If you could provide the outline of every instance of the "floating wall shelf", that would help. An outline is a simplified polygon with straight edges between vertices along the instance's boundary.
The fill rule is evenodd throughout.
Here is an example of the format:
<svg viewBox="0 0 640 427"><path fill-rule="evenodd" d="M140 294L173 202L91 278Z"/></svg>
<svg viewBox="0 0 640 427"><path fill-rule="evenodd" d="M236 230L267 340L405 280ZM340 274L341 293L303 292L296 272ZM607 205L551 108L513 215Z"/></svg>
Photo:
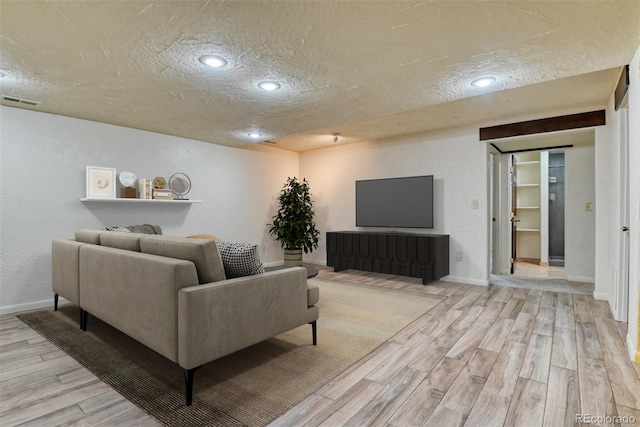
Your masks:
<svg viewBox="0 0 640 427"><path fill-rule="evenodd" d="M117 198L81 198L80 201L83 202L104 202L131 203L141 203L164 204L187 204L200 203L203 201L194 199L174 200L165 200L151 199Z"/></svg>

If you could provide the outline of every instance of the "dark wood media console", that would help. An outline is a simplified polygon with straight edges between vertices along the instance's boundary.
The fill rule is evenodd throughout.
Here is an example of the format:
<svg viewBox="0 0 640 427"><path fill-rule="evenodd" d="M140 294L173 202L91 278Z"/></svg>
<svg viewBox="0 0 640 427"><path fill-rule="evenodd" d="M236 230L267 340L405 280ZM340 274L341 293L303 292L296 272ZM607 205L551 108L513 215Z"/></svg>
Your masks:
<svg viewBox="0 0 640 427"><path fill-rule="evenodd" d="M327 265L334 267L334 271L340 271L350 269L392 274L410 277L422 278L424 284L437 280L449 274L449 235L431 234L414 234L410 233L341 231L326 233Z"/></svg>

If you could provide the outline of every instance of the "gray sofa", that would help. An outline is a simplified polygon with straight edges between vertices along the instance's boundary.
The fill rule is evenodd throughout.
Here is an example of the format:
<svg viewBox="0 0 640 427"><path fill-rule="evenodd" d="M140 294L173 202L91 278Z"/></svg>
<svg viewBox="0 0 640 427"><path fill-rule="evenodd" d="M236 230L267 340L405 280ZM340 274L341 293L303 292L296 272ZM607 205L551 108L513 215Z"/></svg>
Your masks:
<svg viewBox="0 0 640 427"><path fill-rule="evenodd" d="M75 240L53 240L52 245L52 284L56 311L60 295L81 308L80 325L84 331L87 327L87 313L99 318L179 365L185 372L186 404L191 405L194 373L202 365L301 325L311 324L313 344L316 345L316 321L320 315L318 309L319 289L307 284L305 268L298 267L249 276L227 279L216 243L211 240L95 230L80 230L75 233Z"/></svg>

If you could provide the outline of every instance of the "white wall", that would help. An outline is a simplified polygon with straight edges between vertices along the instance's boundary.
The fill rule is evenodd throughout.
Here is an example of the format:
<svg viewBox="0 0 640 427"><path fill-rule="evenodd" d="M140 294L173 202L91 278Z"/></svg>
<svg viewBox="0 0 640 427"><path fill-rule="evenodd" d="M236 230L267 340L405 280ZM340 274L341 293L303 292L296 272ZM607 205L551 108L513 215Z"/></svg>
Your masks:
<svg viewBox="0 0 640 427"><path fill-rule="evenodd" d="M595 277L594 298L607 301L610 291L610 231L612 192L611 151L616 139L615 131L617 128L616 119L613 113L612 102L606 107L606 116L607 124L596 128L595 142L596 182L596 201L595 205L596 221L596 254Z"/></svg>
<svg viewBox="0 0 640 427"><path fill-rule="evenodd" d="M101 228L108 225L128 225L148 223L161 225L165 234L182 235L201 233L213 234L223 239L260 244L262 261L267 264L282 262L280 245L269 236L266 225L276 211L276 198L286 178L298 174L298 153L260 146L249 149L238 149L94 122L0 106L0 158L1 164L0 235L0 312L4 313L39 307L52 302L50 262L50 247L52 239L72 237L75 229L84 228ZM85 195L85 169L86 165L112 167L133 172L139 177L169 176L175 172L186 172L192 180L192 190L188 197L202 200L201 204L181 205L150 205L112 203L83 203L78 200Z"/></svg>
<svg viewBox="0 0 640 427"><path fill-rule="evenodd" d="M621 235L620 210L620 131L621 125L619 113L614 110L612 95L607 108L607 126L600 127L596 135L596 183L598 200L596 204L596 238L597 242L595 298L609 301L610 305L615 308L617 293L617 276L619 272L619 243ZM629 290L628 331L626 341L630 359L640 364L640 317L639 313L640 299L640 116L640 47L630 63L630 85L628 94L629 140L630 220Z"/></svg>
<svg viewBox="0 0 640 427"><path fill-rule="evenodd" d="M430 230L409 229L404 231L450 235L450 274L445 280L474 284L487 285L489 276L488 265L488 190L488 157L486 144L479 142L477 127L434 133L405 136L377 142L365 142L300 153L300 174L309 180L315 204L316 222L322 236L319 249L306 257L308 261L326 263L325 233L329 231L348 230L379 230L355 227L355 180L423 175L434 175L435 198L434 229ZM463 252L463 261L454 261L457 250ZM472 200L478 200L478 209L472 209Z"/></svg>
<svg viewBox="0 0 640 427"><path fill-rule="evenodd" d="M629 154L630 180L630 253L629 284L629 321L627 341L630 358L640 364L640 315L639 311L640 301L640 118L640 47L630 64L629 113L629 132L630 150Z"/></svg>
<svg viewBox="0 0 640 427"><path fill-rule="evenodd" d="M565 273L567 280L593 283L595 275L596 243L596 231L595 210L601 207L595 205L595 154L594 147L573 147L565 151ZM593 211L587 211L585 207L586 203L591 203L595 206Z"/></svg>

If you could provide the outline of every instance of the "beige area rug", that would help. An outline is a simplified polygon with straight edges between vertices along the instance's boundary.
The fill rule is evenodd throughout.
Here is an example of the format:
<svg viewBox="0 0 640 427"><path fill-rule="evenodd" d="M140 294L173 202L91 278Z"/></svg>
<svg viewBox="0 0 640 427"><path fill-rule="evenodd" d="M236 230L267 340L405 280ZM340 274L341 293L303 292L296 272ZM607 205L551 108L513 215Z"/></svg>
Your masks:
<svg viewBox="0 0 640 427"><path fill-rule="evenodd" d="M413 292L316 279L309 279L320 287L320 317L318 321L318 346L312 346L311 327L306 325L205 365L195 373L193 406L184 406L184 375L179 366L90 315L87 333L78 328L79 308L72 306L61 307L58 312L45 310L17 315L21 320L80 362L105 382L165 425L182 426L196 425L201 426L263 426L272 421L363 357L440 302L442 297Z"/></svg>

